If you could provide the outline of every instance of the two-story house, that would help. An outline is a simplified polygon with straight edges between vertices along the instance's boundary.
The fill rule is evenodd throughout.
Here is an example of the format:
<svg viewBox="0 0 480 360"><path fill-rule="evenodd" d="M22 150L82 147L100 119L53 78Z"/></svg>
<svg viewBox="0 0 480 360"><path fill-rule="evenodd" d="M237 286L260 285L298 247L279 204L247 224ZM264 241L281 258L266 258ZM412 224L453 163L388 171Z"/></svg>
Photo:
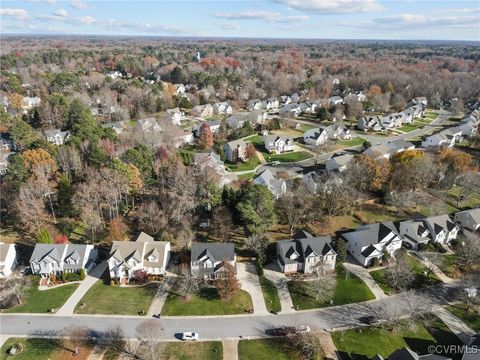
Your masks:
<svg viewBox="0 0 480 360"><path fill-rule="evenodd" d="M306 145L307 144L313 146L319 146L325 144L328 140L329 138L328 133L325 129L321 128L314 128L307 130L304 134L303 138Z"/></svg>
<svg viewBox="0 0 480 360"><path fill-rule="evenodd" d="M8 278L17 266L17 256L15 246L16 245L12 244L0 243L0 279Z"/></svg>
<svg viewBox="0 0 480 360"><path fill-rule="evenodd" d="M55 129L53 130L45 130L45 136L47 141L58 146L63 145L70 136L70 135L69 131L62 131L59 129Z"/></svg>
<svg viewBox="0 0 480 360"><path fill-rule="evenodd" d="M227 262L232 265L236 273L236 256L233 243L193 243L191 249L191 273L193 277L213 280L223 278L226 270L225 267L225 263Z"/></svg>
<svg viewBox="0 0 480 360"><path fill-rule="evenodd" d="M355 231L341 234L341 237L345 239L346 243L346 249L358 262L364 266L368 266L376 259L380 260L384 257L384 252L388 253L390 256L394 256L395 251L401 248L402 244L402 238L399 234L394 224L390 221L387 222L377 223L360 226Z"/></svg>
<svg viewBox="0 0 480 360"><path fill-rule="evenodd" d="M423 220L407 220L399 223L399 233L405 243L412 249L418 249L419 244L427 244L432 238L428 227L424 224Z"/></svg>
<svg viewBox="0 0 480 360"><path fill-rule="evenodd" d="M293 138L289 137L274 135L264 135L263 138L265 147L268 152L272 154L281 154L286 152L290 152L294 150L294 145Z"/></svg>
<svg viewBox="0 0 480 360"><path fill-rule="evenodd" d="M337 255L331 245L331 240L330 236L314 237L309 236L305 238L279 241L276 243L277 259L278 265L282 273L289 274L301 272L306 274L330 272L335 269Z"/></svg>
<svg viewBox="0 0 480 360"><path fill-rule="evenodd" d="M237 140L231 141L225 144L224 147L225 159L231 163L235 163L239 161L246 161L248 157L247 154L247 144L242 138Z"/></svg>
<svg viewBox="0 0 480 360"><path fill-rule="evenodd" d="M428 229L433 242L443 244L448 244L452 240L456 239L459 229L459 227L452 221L448 215L437 215L439 216L430 217L423 219L425 225Z"/></svg>
<svg viewBox="0 0 480 360"><path fill-rule="evenodd" d="M283 194L285 193L287 188L285 180L278 178L268 169L266 169L252 180L254 184L261 185L267 187L272 194L277 199Z"/></svg>
<svg viewBox="0 0 480 360"><path fill-rule="evenodd" d="M477 231L480 227L480 208L476 208L462 211L456 213L454 218L454 222L459 225L461 229L466 229L470 231Z"/></svg>
<svg viewBox="0 0 480 360"><path fill-rule="evenodd" d="M40 275L43 277L47 277L51 274L59 275L63 272L79 272L82 268L88 273L94 266L98 254L93 245L67 244L36 244L30 260L30 266L33 274Z"/></svg>
<svg viewBox="0 0 480 360"><path fill-rule="evenodd" d="M135 275L137 271L143 271L148 274L159 275L164 275L166 270L170 256L170 242L154 241L154 238L145 233L141 232L134 241L113 241L108 262L110 277L117 280L121 283L126 283Z"/></svg>

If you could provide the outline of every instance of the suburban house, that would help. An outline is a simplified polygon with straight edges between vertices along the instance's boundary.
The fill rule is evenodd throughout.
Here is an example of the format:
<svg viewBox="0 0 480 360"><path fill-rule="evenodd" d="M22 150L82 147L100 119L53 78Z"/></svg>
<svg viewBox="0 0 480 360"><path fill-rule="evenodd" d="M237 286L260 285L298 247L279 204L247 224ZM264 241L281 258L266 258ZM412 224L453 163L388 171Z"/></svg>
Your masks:
<svg viewBox="0 0 480 360"><path fill-rule="evenodd" d="M232 265L236 272L236 255L234 251L234 243L193 243L191 249L191 273L193 277L209 279L211 280L224 278L225 268L225 263L227 262Z"/></svg>
<svg viewBox="0 0 480 360"><path fill-rule="evenodd" d="M399 233L405 243L412 249L418 249L419 244L427 244L432 238L429 230L422 220L408 220L399 223Z"/></svg>
<svg viewBox="0 0 480 360"><path fill-rule="evenodd" d="M343 180L337 175L327 170L322 169L318 169L308 173L303 176L303 182L308 191L312 193L317 193L321 191L328 191L331 185L337 183L341 183Z"/></svg>
<svg viewBox="0 0 480 360"><path fill-rule="evenodd" d="M134 241L116 241L112 242L110 256L107 262L109 269L111 279L115 279L122 283L126 283L133 277L137 271L143 271L148 274L157 275L164 275L170 258L170 242L154 241L154 238L143 232L141 232Z"/></svg>
<svg viewBox="0 0 480 360"><path fill-rule="evenodd" d="M452 357L445 357L440 355L434 354L418 355L417 353L406 347L404 347L396 350L388 356L388 360L452 360ZM384 360L380 355L376 355L371 359L380 360ZM473 358L469 360L473 360ZM475 352L474 355L475 357Z"/></svg>
<svg viewBox="0 0 480 360"><path fill-rule="evenodd" d="M24 97L21 102L21 107L24 111L25 112L29 110L39 106L41 101L42 100L38 97Z"/></svg>
<svg viewBox="0 0 480 360"><path fill-rule="evenodd" d="M241 128L248 121L253 127L257 124L263 124L267 118L267 113L263 111L251 111L249 112L237 113L227 118L227 125L231 128L236 129Z"/></svg>
<svg viewBox="0 0 480 360"><path fill-rule="evenodd" d="M278 99L274 97L270 97L272 98L268 98L265 103L267 111L268 110L278 110L280 103Z"/></svg>
<svg viewBox="0 0 480 360"><path fill-rule="evenodd" d="M117 135L119 135L123 132L126 127L126 125L124 121L119 121L117 122L111 122L102 124L102 127L105 128L109 128L113 130Z"/></svg>
<svg viewBox="0 0 480 360"><path fill-rule="evenodd" d="M371 116L363 117L358 120L357 126L360 130L367 131L381 131L382 129L381 122L381 118L377 115L373 116Z"/></svg>
<svg viewBox="0 0 480 360"><path fill-rule="evenodd" d="M335 170L341 172L345 170L348 166L350 162L354 159L354 155L348 154L345 154L341 155L334 156L329 160L328 160L325 165L326 170L330 171Z"/></svg>
<svg viewBox="0 0 480 360"><path fill-rule="evenodd" d="M451 220L449 216L445 214L446 215L440 215L423 219L425 225L430 232L431 236L433 242L443 244L448 244L452 240L456 239L459 229L459 227Z"/></svg>
<svg viewBox="0 0 480 360"><path fill-rule="evenodd" d="M214 114L223 115L228 115L232 114L233 110L232 106L231 106L226 102L218 102L213 105L213 110Z"/></svg>
<svg viewBox="0 0 480 360"><path fill-rule="evenodd" d="M299 106L303 114L304 113L311 114L315 113L316 110L318 106L317 104L312 102L313 101L305 101L301 103L300 102Z"/></svg>
<svg viewBox="0 0 480 360"><path fill-rule="evenodd" d="M328 132L323 128L313 128L306 131L303 136L305 144L307 144L313 146L319 146L325 144L328 140L329 139Z"/></svg>
<svg viewBox="0 0 480 360"><path fill-rule="evenodd" d="M239 161L247 161L247 144L242 138L237 140L231 141L225 144L224 147L225 159L231 163L235 163Z"/></svg>
<svg viewBox="0 0 480 360"><path fill-rule="evenodd" d="M175 95L177 95L185 93L186 89L184 84L175 84L173 85L175 90Z"/></svg>
<svg viewBox="0 0 480 360"><path fill-rule="evenodd" d="M192 111L193 115L198 116L204 118L204 117L208 117L213 115L213 107L211 104L207 104L205 105L198 105L194 107L193 107Z"/></svg>
<svg viewBox="0 0 480 360"><path fill-rule="evenodd" d="M405 123L404 116L402 113L395 113L382 117L380 122L383 129L389 129L402 126L403 123Z"/></svg>
<svg viewBox="0 0 480 360"><path fill-rule="evenodd" d="M50 143L54 144L58 146L63 145L70 136L70 135L69 131L62 131L59 129L56 129L52 130L45 130L44 135L45 133L46 140Z"/></svg>
<svg viewBox="0 0 480 360"><path fill-rule="evenodd" d="M285 274L289 274L301 272L306 274L331 272L335 269L337 253L332 248L330 236L314 237L309 236L305 238L279 241L276 242L277 262L281 271Z"/></svg>
<svg viewBox="0 0 480 360"><path fill-rule="evenodd" d="M217 132L221 125L221 122L219 121L205 121L207 122L202 122L196 125L193 130L193 133L198 137L200 133L200 130L203 124L207 124L213 135L213 133Z"/></svg>
<svg viewBox="0 0 480 360"><path fill-rule="evenodd" d="M407 150L411 150L415 149L415 145L403 139L398 139L393 141L373 146L364 151L365 155L372 157L376 159L384 158L389 159L393 154Z"/></svg>
<svg viewBox="0 0 480 360"><path fill-rule="evenodd" d="M121 72L117 71L114 71L109 73L108 72L107 76L114 80L120 78L124 77L123 76Z"/></svg>
<svg viewBox="0 0 480 360"><path fill-rule="evenodd" d="M265 147L268 152L272 154L281 154L287 152L294 151L294 146L293 137L289 137L276 135L264 135L263 138Z"/></svg>
<svg viewBox="0 0 480 360"><path fill-rule="evenodd" d="M280 99L280 104L282 105L286 105L292 102L292 100L290 96L286 95L282 95L281 97L280 95L279 101Z"/></svg>
<svg viewBox="0 0 480 360"><path fill-rule="evenodd" d="M297 103L300 101L301 95L299 93L295 93L291 95L291 102L293 103Z"/></svg>
<svg viewBox="0 0 480 360"><path fill-rule="evenodd" d="M458 224L461 229L466 229L472 231L477 231L480 227L480 208L476 208L462 211L456 213L454 219L454 223Z"/></svg>
<svg viewBox="0 0 480 360"><path fill-rule="evenodd" d="M195 140L192 132L187 130L184 130L182 134L175 137L175 145L177 148L185 144L193 144Z"/></svg>
<svg viewBox="0 0 480 360"><path fill-rule="evenodd" d="M182 120L184 117L184 113L180 111L180 110L178 107L173 109L168 109L166 110L167 118L175 125L180 125Z"/></svg>
<svg viewBox="0 0 480 360"><path fill-rule="evenodd" d="M328 138L332 140L351 140L352 138L350 131L348 128L342 125L334 124L336 125L331 125L326 128L325 129L328 135Z"/></svg>
<svg viewBox="0 0 480 360"><path fill-rule="evenodd" d="M294 102L283 105L279 110L279 114L284 115L291 115L296 117L302 114L302 110L298 103Z"/></svg>
<svg viewBox="0 0 480 360"><path fill-rule="evenodd" d="M263 108L265 104L260 100L258 99L252 99L247 102L247 110L250 111L255 111L259 110Z"/></svg>
<svg viewBox="0 0 480 360"><path fill-rule="evenodd" d="M65 244L43 244L37 243L30 259L30 266L33 274L48 277L50 274L59 275L63 272L79 272L82 268L88 273L93 267L98 254L93 245Z"/></svg>
<svg viewBox="0 0 480 360"><path fill-rule="evenodd" d="M256 176L253 180L253 183L259 185L266 186L276 199L286 192L286 184L285 180L277 178L268 168L261 173Z"/></svg>
<svg viewBox="0 0 480 360"><path fill-rule="evenodd" d="M145 132L158 132L162 130L162 128L161 127L153 117L149 117L151 118L146 118L138 120L136 124L137 129L139 129Z"/></svg>
<svg viewBox="0 0 480 360"><path fill-rule="evenodd" d="M194 153L194 166L201 171L205 171L209 169L213 172L218 175L218 181L217 183L221 186L225 185L231 182L231 181L226 170L225 171L224 162L220 158L220 156L214 152L210 152L206 153Z"/></svg>
<svg viewBox="0 0 480 360"><path fill-rule="evenodd" d="M344 100L343 99L342 97L338 96L333 96L328 99L329 107L331 107L338 104L342 104Z"/></svg>
<svg viewBox="0 0 480 360"><path fill-rule="evenodd" d="M8 278L17 266L17 256L15 246L16 245L12 244L0 243L0 279Z"/></svg>
<svg viewBox="0 0 480 360"><path fill-rule="evenodd" d="M383 257L385 252L392 256L402 245L402 239L392 221L377 223L360 226L355 231L341 234L341 236L346 240L346 249L358 262L364 266L370 266L375 259L381 260Z"/></svg>
<svg viewBox="0 0 480 360"><path fill-rule="evenodd" d="M427 137L426 139L422 141L421 145L423 148L434 147L453 147L455 142L455 139L451 136L447 136L445 133L441 132Z"/></svg>

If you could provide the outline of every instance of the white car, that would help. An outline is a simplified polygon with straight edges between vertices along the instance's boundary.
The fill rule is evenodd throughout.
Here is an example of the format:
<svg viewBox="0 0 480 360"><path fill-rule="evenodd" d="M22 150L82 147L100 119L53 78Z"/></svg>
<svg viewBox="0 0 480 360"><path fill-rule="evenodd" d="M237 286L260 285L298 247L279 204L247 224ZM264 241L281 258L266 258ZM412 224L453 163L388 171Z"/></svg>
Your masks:
<svg viewBox="0 0 480 360"><path fill-rule="evenodd" d="M199 339L199 334L194 332L185 332L183 333L182 334L182 340L186 341L188 340L195 341Z"/></svg>
<svg viewBox="0 0 480 360"><path fill-rule="evenodd" d="M306 325L299 325L301 326L297 326L295 330L296 330L297 333L309 333L311 330L310 326Z"/></svg>

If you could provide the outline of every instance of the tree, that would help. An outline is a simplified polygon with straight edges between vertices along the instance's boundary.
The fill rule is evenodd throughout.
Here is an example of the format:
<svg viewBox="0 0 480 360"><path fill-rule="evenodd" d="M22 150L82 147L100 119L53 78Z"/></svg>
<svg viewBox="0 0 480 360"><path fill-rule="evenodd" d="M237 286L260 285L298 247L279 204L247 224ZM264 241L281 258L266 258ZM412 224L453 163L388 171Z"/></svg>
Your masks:
<svg viewBox="0 0 480 360"><path fill-rule="evenodd" d="M390 165L388 161L380 160L376 160L369 156L363 154L356 156L354 163L347 169L346 175L355 183L357 188L362 191L375 192L382 190L388 181L390 173Z"/></svg>
<svg viewBox="0 0 480 360"><path fill-rule="evenodd" d="M329 119L331 116L327 109L326 108L322 106L323 107L320 107L317 113L317 117L320 121L324 121Z"/></svg>
<svg viewBox="0 0 480 360"><path fill-rule="evenodd" d="M51 234L47 229L43 229L39 231L36 238L38 243L47 244L51 244L53 243L53 239Z"/></svg>
<svg viewBox="0 0 480 360"><path fill-rule="evenodd" d="M22 151L30 147L32 143L36 140L37 137L32 127L24 121L20 119L16 119L12 125L9 129L10 134L18 150Z"/></svg>
<svg viewBox="0 0 480 360"><path fill-rule="evenodd" d="M68 236L64 234L59 234L57 235L56 235L53 242L56 244L68 244Z"/></svg>
<svg viewBox="0 0 480 360"><path fill-rule="evenodd" d="M266 262L266 253L269 242L268 238L263 234L253 234L248 236L245 241L245 245L247 249L254 252L257 258L258 263L262 265Z"/></svg>
<svg viewBox="0 0 480 360"><path fill-rule="evenodd" d="M16 206L16 211L21 224L23 225L25 230L29 231L30 233L35 234L47 223L48 216L45 210L44 197L42 193L31 178L28 182L20 187L18 196L15 202Z"/></svg>
<svg viewBox="0 0 480 360"><path fill-rule="evenodd" d="M214 281L214 285L217 290L218 294L221 299L226 301L231 299L240 286L238 281L236 278L235 271L232 265L227 260L223 260L223 266L224 270L222 272L222 277Z"/></svg>
<svg viewBox="0 0 480 360"><path fill-rule="evenodd" d="M50 154L46 150L42 149L33 149L31 150L27 150L22 153L22 158L26 167L33 173L36 169L41 169L45 171L50 175L54 175L57 170L57 166L56 162Z"/></svg>
<svg viewBox="0 0 480 360"><path fill-rule="evenodd" d="M473 164L473 159L471 155L465 152L459 150L448 148L444 148L439 151L438 159L439 163L445 167L445 176L447 185L446 187L448 188L454 185L457 179L460 174L465 173L471 169Z"/></svg>
<svg viewBox="0 0 480 360"><path fill-rule="evenodd" d="M456 262L464 271L470 271L480 266L480 238L479 234L467 233L456 248L457 259Z"/></svg>
<svg viewBox="0 0 480 360"><path fill-rule="evenodd" d="M238 203L236 208L240 216L240 219L250 233L255 234L263 233L275 220L273 195L271 193L266 187L259 185L252 185L243 189Z"/></svg>
<svg viewBox="0 0 480 360"><path fill-rule="evenodd" d="M282 194L276 203L275 210L277 217L281 222L289 225L290 236L293 235L296 229L303 225L308 218L311 212L311 196L303 186L300 186L293 190L294 191Z"/></svg>
<svg viewBox="0 0 480 360"><path fill-rule="evenodd" d="M256 157L256 150L253 144L252 143L248 143L246 149L246 155L248 159L252 159Z"/></svg>
<svg viewBox="0 0 480 360"><path fill-rule="evenodd" d="M139 340L140 341L145 344L149 351L149 359L154 360L158 359L158 351L156 348L159 341L163 334L163 329L160 325L158 321L151 319L143 322L139 324L136 328L136 333Z"/></svg>
<svg viewBox="0 0 480 360"><path fill-rule="evenodd" d="M123 241L128 239L128 234L129 228L127 224L126 223L124 218L120 216L117 216L109 221L108 228L108 233L106 237L107 242L108 241Z"/></svg>
<svg viewBox="0 0 480 360"><path fill-rule="evenodd" d="M86 275L84 268L81 268L79 272L79 277L82 282L85 279Z"/></svg>
<svg viewBox="0 0 480 360"><path fill-rule="evenodd" d="M96 143L105 133L104 129L100 125L97 119L92 116L91 111L78 99L74 99L70 105L66 117L66 128L71 131L73 136L80 141L87 140L91 142Z"/></svg>
<svg viewBox="0 0 480 360"><path fill-rule="evenodd" d="M73 345L74 349L72 350L73 356L77 356L80 351L80 346L84 344L88 341L89 329L85 327L72 325L64 329L64 333L67 338L65 348L71 344Z"/></svg>
<svg viewBox="0 0 480 360"><path fill-rule="evenodd" d="M317 209L321 209L325 214L330 216L335 215L339 215L343 213L353 206L358 198L353 179L347 176L347 174L337 174L332 172L328 172L323 175L320 187L317 191L317 195L315 199Z"/></svg>
<svg viewBox="0 0 480 360"><path fill-rule="evenodd" d="M337 261L339 262L343 262L345 261L347 257L346 248L346 243L344 239L340 237L334 243L335 252L337 253Z"/></svg>
<svg viewBox="0 0 480 360"><path fill-rule="evenodd" d="M154 173L153 172L154 155L152 150L143 145L140 145L132 149L128 149L125 153L123 159L128 163L130 163L136 167L140 172L142 176L143 183L148 184L152 182Z"/></svg>
<svg viewBox="0 0 480 360"><path fill-rule="evenodd" d="M402 291L408 289L409 287L415 279L415 274L409 261L408 254L404 249L397 255L395 263L393 266L389 267L385 270L385 279L388 284L393 288L397 290Z"/></svg>
<svg viewBox="0 0 480 360"><path fill-rule="evenodd" d="M433 179L435 172L433 168L434 165L432 161L423 151L415 150L406 150L395 154L390 158L392 173L391 171L390 187L394 190L401 192L410 191L414 194L419 189L423 189L429 185Z"/></svg>
<svg viewBox="0 0 480 360"><path fill-rule="evenodd" d="M57 185L57 194L58 212L62 215L67 216L71 214L73 210L71 201L75 191L73 186L69 178L62 174L59 178Z"/></svg>
<svg viewBox="0 0 480 360"><path fill-rule="evenodd" d="M289 334L286 338L284 343L287 351L291 351L300 352L303 359L314 360L324 358L323 350L322 345L319 339L316 335L309 333L294 332Z"/></svg>
<svg viewBox="0 0 480 360"><path fill-rule="evenodd" d="M234 226L232 215L230 209L225 206L219 206L214 208L212 212L211 225L209 228L209 232L211 236L218 240L222 241L226 241L230 239Z"/></svg>
<svg viewBox="0 0 480 360"><path fill-rule="evenodd" d="M14 192L18 192L19 188L24 184L25 184L29 176L29 172L21 155L10 155L8 165L5 176L5 179L14 191Z"/></svg>
<svg viewBox="0 0 480 360"><path fill-rule="evenodd" d="M336 285L336 281L334 276L329 275L325 275L317 273L317 276L315 280L308 282L308 290L311 295L318 301L326 302L333 299L335 293Z"/></svg>
<svg viewBox="0 0 480 360"><path fill-rule="evenodd" d="M203 150L210 149L213 147L213 135L210 127L207 123L203 123L200 127L199 132L199 137L197 141L197 145L199 149Z"/></svg>
<svg viewBox="0 0 480 360"><path fill-rule="evenodd" d="M108 328L103 334L101 339L103 343L106 347L114 352L119 354L123 354L129 356L135 355L135 351L132 350L125 336L122 328L118 325L113 327Z"/></svg>
<svg viewBox="0 0 480 360"><path fill-rule="evenodd" d="M192 295L197 293L200 289L202 284L200 280L192 276L189 266L185 263L181 263L178 267L178 271L180 275L176 279L174 286L169 286L168 282L162 285L166 286L165 290L171 292L173 288L182 296L184 300L189 301Z"/></svg>

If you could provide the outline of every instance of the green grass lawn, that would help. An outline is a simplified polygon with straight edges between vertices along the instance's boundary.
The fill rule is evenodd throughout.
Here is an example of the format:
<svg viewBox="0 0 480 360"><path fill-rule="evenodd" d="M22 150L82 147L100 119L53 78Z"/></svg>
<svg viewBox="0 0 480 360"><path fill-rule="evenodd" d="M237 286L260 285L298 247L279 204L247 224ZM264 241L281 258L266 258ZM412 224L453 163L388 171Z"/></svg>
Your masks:
<svg viewBox="0 0 480 360"><path fill-rule="evenodd" d="M440 282L440 281L434 274L430 274L428 280L424 274L425 267L420 261L410 255L408 258L409 263L411 266L415 275L415 279L411 285L407 290L416 289L426 286L436 284ZM387 295L398 292L388 284L385 279L385 269L375 270L369 273Z"/></svg>
<svg viewBox="0 0 480 360"><path fill-rule="evenodd" d="M260 161L257 155L254 156L254 157L250 159L246 162L240 162L236 164L234 164L226 162L225 165L230 171L235 172L254 170L259 164L260 166Z"/></svg>
<svg viewBox="0 0 480 360"><path fill-rule="evenodd" d="M447 309L449 311L460 319L472 329L477 332L480 332L480 315L472 310L467 311L466 307L461 304L457 304L459 305L448 306Z"/></svg>
<svg viewBox="0 0 480 360"><path fill-rule="evenodd" d="M367 301L375 298L373 294L365 283L356 276L346 270L342 265L338 265L336 269L336 286L333 298L333 305L339 305ZM330 306L330 302L328 301L317 300L313 295L312 297L308 281L291 281L287 283L294 307L298 310L303 310L308 309L325 307Z"/></svg>
<svg viewBox="0 0 480 360"><path fill-rule="evenodd" d="M345 148L347 147L351 147L361 145L366 142L366 140L360 137L354 137L350 140L339 140L335 143L341 145Z"/></svg>
<svg viewBox="0 0 480 360"><path fill-rule="evenodd" d="M332 338L339 352L344 352L371 357L377 354L379 354L385 357L391 354L395 350L406 346L415 351L421 354L428 354L428 346L433 344L446 345L460 345L459 341L440 319L434 317L425 324L417 323L412 326L403 326L395 332L388 331L380 328L374 327L361 328L335 332L332 333Z"/></svg>
<svg viewBox="0 0 480 360"><path fill-rule="evenodd" d="M112 286L104 284L103 280L98 280L89 290L80 301L75 310L76 314L99 314L122 315L138 315L141 310L147 312L154 296L156 292L156 288L152 287L121 287L117 285ZM85 302L85 306L80 305Z"/></svg>
<svg viewBox="0 0 480 360"><path fill-rule="evenodd" d="M56 288L40 291L37 286L30 286L25 289L24 298L24 302L21 304L12 308L4 310L4 312L13 313L46 313L52 309L59 309L75 290L78 286L78 284L68 284Z"/></svg>
<svg viewBox="0 0 480 360"><path fill-rule="evenodd" d="M0 351L0 360L12 359L19 360L29 360L48 359L58 348L60 344L60 341L55 339L47 339L25 338L9 338L1 348ZM22 344L24 348L22 352L17 355L13 356L8 355L7 351L16 344Z"/></svg>
<svg viewBox="0 0 480 360"><path fill-rule="evenodd" d="M408 215L399 212L396 208L385 206L375 205L371 205L367 204L354 211L353 215L360 223L369 224L386 221L396 221L405 220Z"/></svg>
<svg viewBox="0 0 480 360"><path fill-rule="evenodd" d="M443 255L439 255L437 259L435 259L435 265L437 265L441 271L451 278L456 278L459 276L460 272L457 265L457 255L455 254L441 254Z"/></svg>
<svg viewBox="0 0 480 360"><path fill-rule="evenodd" d="M426 124L422 122L415 120L415 121L409 124L406 124L398 128L398 130L405 132L410 132L416 130L425 126Z"/></svg>
<svg viewBox="0 0 480 360"><path fill-rule="evenodd" d="M166 344L161 352L162 356L161 359L166 360L223 360L223 349L222 342L218 341L207 341L205 342L171 342Z"/></svg>
<svg viewBox="0 0 480 360"><path fill-rule="evenodd" d="M178 295L171 293L169 294L163 307L161 313L162 316L194 316L217 315L221 315L244 314L253 309L252 301L250 295L245 291L239 289L230 300L226 301L220 299L215 288L205 288L197 295L193 295L189 301L185 301Z"/></svg>
<svg viewBox="0 0 480 360"><path fill-rule="evenodd" d="M268 311L279 312L281 311L281 305L277 290L275 284L264 276L265 275L260 275L259 278L262 289L264 300Z"/></svg>
<svg viewBox="0 0 480 360"><path fill-rule="evenodd" d="M250 172L252 173L247 173L239 175L237 175L238 180L252 180L256 175L256 173L254 172Z"/></svg>
<svg viewBox="0 0 480 360"><path fill-rule="evenodd" d="M276 155L270 154L264 154L265 160L268 162L274 161L285 162L296 162L308 159L312 157L313 156L308 153L303 151L299 151L295 152L290 152Z"/></svg>
<svg viewBox="0 0 480 360"><path fill-rule="evenodd" d="M240 341L238 345L238 354L239 360L301 360L302 358L300 354L289 351L287 352L284 348L284 340L276 338L277 339L266 339L244 340Z"/></svg>
<svg viewBox="0 0 480 360"><path fill-rule="evenodd" d="M480 206L480 193L476 192L468 193L464 201L457 202L457 197L462 191L462 186L455 186L448 191L444 200L448 204L454 207L461 209L468 209L478 207Z"/></svg>

